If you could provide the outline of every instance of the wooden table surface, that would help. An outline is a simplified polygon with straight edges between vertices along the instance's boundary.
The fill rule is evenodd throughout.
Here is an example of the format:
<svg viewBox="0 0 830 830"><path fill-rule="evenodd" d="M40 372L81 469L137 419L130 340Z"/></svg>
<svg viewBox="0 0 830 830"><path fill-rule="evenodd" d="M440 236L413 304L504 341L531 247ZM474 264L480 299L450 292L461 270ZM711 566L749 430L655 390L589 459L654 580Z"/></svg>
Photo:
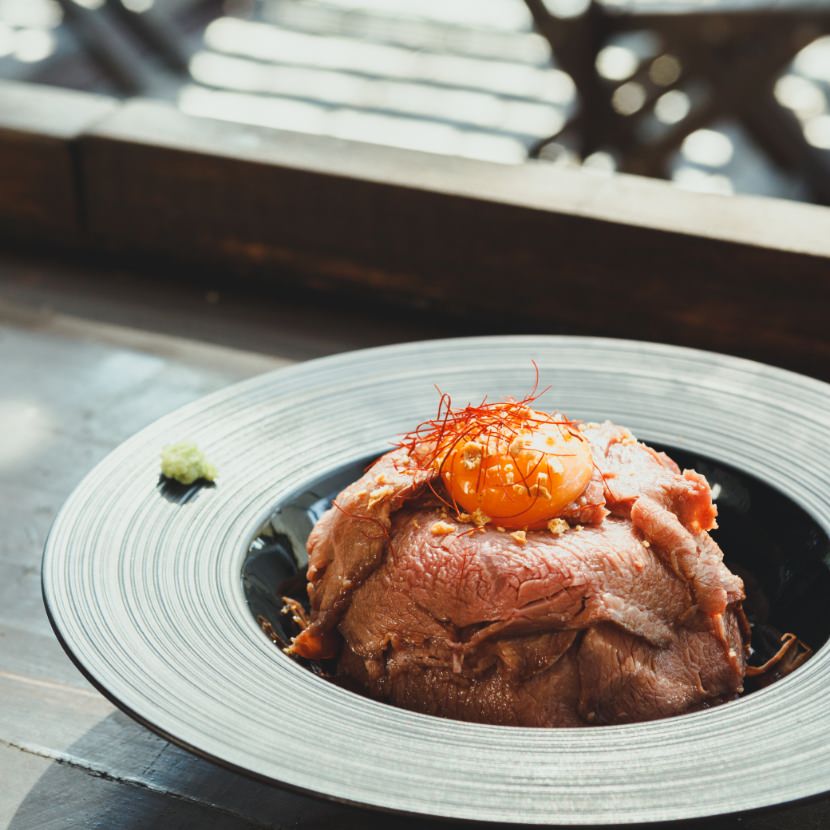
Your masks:
<svg viewBox="0 0 830 830"><path fill-rule="evenodd" d="M305 300L280 301L254 293L229 295L196 287L141 279L141 275L64 266L54 262L0 255L0 800L0 827L28 828L350 828L438 826L434 823L381 815L288 793L218 768L168 743L119 712L81 677L54 638L42 606L39 575L42 546L54 514L84 473L122 440L164 413L229 383L294 362L353 348L458 333L450 322L327 307ZM780 813L711 822L707 827L765 830L784 827L817 830L830 824L830 803L817 802Z"/></svg>

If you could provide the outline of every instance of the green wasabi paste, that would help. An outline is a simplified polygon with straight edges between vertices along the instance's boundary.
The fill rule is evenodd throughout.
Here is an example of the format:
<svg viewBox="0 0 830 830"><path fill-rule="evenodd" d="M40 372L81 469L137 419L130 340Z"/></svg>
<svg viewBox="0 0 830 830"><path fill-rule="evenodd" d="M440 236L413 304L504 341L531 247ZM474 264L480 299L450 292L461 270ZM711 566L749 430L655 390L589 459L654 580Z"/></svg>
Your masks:
<svg viewBox="0 0 830 830"><path fill-rule="evenodd" d="M209 463L204 454L195 443L188 441L182 441L164 447L161 453L161 472L166 478L175 480L185 485L189 485L200 479L211 482L215 480L217 473L215 466Z"/></svg>

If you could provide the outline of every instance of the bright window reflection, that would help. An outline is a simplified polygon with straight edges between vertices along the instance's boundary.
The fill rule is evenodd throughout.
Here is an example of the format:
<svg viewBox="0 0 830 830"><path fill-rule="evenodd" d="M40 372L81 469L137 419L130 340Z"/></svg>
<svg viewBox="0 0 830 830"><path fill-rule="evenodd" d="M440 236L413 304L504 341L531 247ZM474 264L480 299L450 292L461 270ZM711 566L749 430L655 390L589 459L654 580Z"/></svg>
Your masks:
<svg viewBox="0 0 830 830"><path fill-rule="evenodd" d="M525 5L515 0L452 0L406 0L311 0L274 4L265 21L228 16L213 21L204 33L204 47L189 64L192 82L179 92L179 107L189 113L309 133L509 163L525 161L530 147L560 131L576 107L576 90L570 76L552 66L549 47L533 30Z"/></svg>
<svg viewBox="0 0 830 830"><path fill-rule="evenodd" d="M778 102L792 110L802 119L808 119L820 114L827 110L827 98L821 87L814 81L792 74L788 74L781 77L776 83L774 93ZM830 53L826 57L830 61Z"/></svg>
<svg viewBox="0 0 830 830"><path fill-rule="evenodd" d="M398 147L506 163L518 163L526 157L525 144L508 136L489 135L462 130L455 126L416 119L343 109L333 111L317 104L240 93L211 90L191 84L180 92L178 104L183 111L191 114L305 133L324 135Z"/></svg>
<svg viewBox="0 0 830 830"><path fill-rule="evenodd" d="M672 179L676 184L684 189L697 192L727 195L734 193L734 188L729 178L721 174L714 174L691 167L679 167L672 173Z"/></svg>
<svg viewBox="0 0 830 830"><path fill-rule="evenodd" d="M734 150L732 140L724 133L709 129L700 129L688 135L682 144L682 152L686 159L697 164L713 167L721 167L727 165L732 158Z"/></svg>
<svg viewBox="0 0 830 830"><path fill-rule="evenodd" d="M55 44L54 37L50 31L41 29L21 29L15 34L13 54L21 62L34 63L45 59L54 52Z"/></svg>
<svg viewBox="0 0 830 830"><path fill-rule="evenodd" d="M5 57L13 52L15 45L15 32L11 27L1 22L0 23L0 57Z"/></svg>
<svg viewBox="0 0 830 830"><path fill-rule="evenodd" d="M620 81L628 79L638 69L639 59L635 52L625 46L609 45L599 52L596 59L596 68L598 73L606 79Z"/></svg>
<svg viewBox="0 0 830 830"><path fill-rule="evenodd" d="M332 7L354 11L366 11L403 18L469 25L474 22L477 26L504 30L529 29L532 25L531 17L524 4L513 0L419 0L415 3L410 0L320 0L316 5Z"/></svg>
<svg viewBox="0 0 830 830"><path fill-rule="evenodd" d="M655 117L662 123L669 125L678 123L684 119L690 111L691 107L691 101L688 95L682 90L670 90L662 95L656 102L654 109Z"/></svg>
<svg viewBox="0 0 830 830"><path fill-rule="evenodd" d="M794 62L794 67L799 73L818 80L822 80L830 83L830 35L817 39L802 50L797 56Z"/></svg>
<svg viewBox="0 0 830 830"><path fill-rule="evenodd" d="M49 441L53 424L52 420L46 411L34 401L22 399L0 399L0 470L8 469L42 450Z"/></svg>
<svg viewBox="0 0 830 830"><path fill-rule="evenodd" d="M826 115L822 115L811 119L805 124L804 129L805 136L808 142L816 148L830 150L830 116Z"/></svg>
<svg viewBox="0 0 830 830"><path fill-rule="evenodd" d="M54 28L61 23L63 16L60 6L56 0L0 0L0 19L7 25L19 27L44 28Z"/></svg>
<svg viewBox="0 0 830 830"><path fill-rule="evenodd" d="M279 67L213 53L199 53L190 64L193 79L205 85L234 90L292 97L333 105L410 114L534 136L550 134L559 129L564 117L556 106L507 99L479 91L445 88L413 83L365 77L305 67Z"/></svg>
<svg viewBox="0 0 830 830"><path fill-rule="evenodd" d="M143 13L152 8L154 4L154 0L119 0L125 8L136 13Z"/></svg>
<svg viewBox="0 0 830 830"><path fill-rule="evenodd" d="M410 50L400 47L348 38L309 34L281 29L272 25L229 18L222 18L210 24L205 33L205 44L213 50L281 64L307 65L389 78L415 80L447 85L467 86L495 93L515 95L563 104L571 102L575 94L573 83L565 73L523 64L449 54Z"/></svg>

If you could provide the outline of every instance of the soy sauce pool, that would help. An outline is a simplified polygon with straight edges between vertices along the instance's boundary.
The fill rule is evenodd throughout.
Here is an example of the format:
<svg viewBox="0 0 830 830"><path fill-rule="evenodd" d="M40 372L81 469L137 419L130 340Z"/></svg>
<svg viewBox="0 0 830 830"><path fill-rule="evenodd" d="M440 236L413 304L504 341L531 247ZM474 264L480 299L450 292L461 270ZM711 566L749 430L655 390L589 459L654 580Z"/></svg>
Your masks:
<svg viewBox="0 0 830 830"><path fill-rule="evenodd" d="M789 497L762 480L726 464L687 451L651 445L668 453L682 468L693 468L708 478L717 505L719 529L712 534L724 552L726 565L744 580L748 598L743 605L753 627L751 664L760 665L776 652L783 632L792 632L816 651L830 638L830 616L824 611L830 591L830 538L814 519ZM289 617L282 614L282 596L292 596L305 604L306 540L311 529L342 488L360 477L374 457L355 461L326 474L284 499L252 540L242 570L243 585L250 610L263 629L277 642L287 642L298 632ZM317 674L328 675L332 666L300 661ZM747 679L747 692L764 684Z"/></svg>

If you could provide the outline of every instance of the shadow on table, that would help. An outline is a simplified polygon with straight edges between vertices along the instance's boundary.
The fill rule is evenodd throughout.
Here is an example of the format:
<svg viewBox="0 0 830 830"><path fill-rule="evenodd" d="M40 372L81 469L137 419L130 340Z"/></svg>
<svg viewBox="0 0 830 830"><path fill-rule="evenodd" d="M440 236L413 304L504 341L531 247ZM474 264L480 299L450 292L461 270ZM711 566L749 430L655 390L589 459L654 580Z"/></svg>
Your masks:
<svg viewBox="0 0 830 830"><path fill-rule="evenodd" d="M461 824L393 816L307 797L262 784L200 759L155 735L117 711L102 720L49 765L22 802L9 825L9 830L31 830L35 828L141 830L148 828L198 828L202 830L238 830L280 828L356 830L434 828L453 828ZM828 804L806 804L773 814L669 825L674 830L768 830L817 830L827 826ZM497 825L477 825L494 830Z"/></svg>

